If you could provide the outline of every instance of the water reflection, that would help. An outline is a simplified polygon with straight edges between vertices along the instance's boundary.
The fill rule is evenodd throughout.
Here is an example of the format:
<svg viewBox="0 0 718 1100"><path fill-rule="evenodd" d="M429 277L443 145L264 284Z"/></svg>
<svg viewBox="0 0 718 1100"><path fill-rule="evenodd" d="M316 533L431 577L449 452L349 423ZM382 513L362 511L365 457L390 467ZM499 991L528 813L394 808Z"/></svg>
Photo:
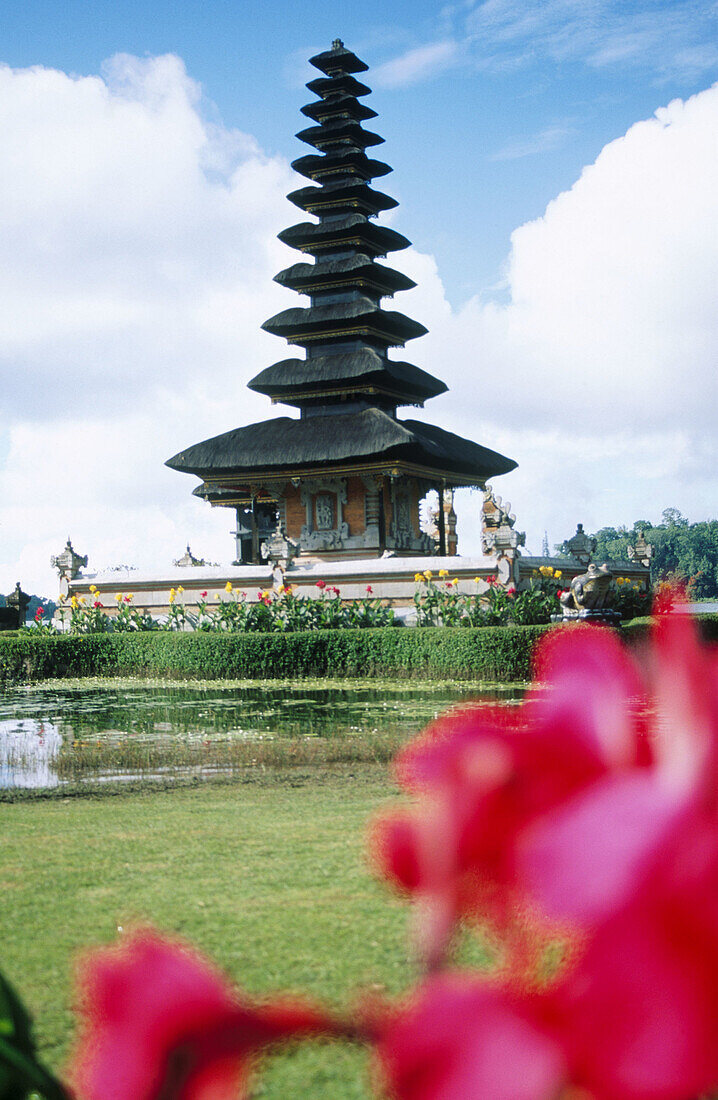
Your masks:
<svg viewBox="0 0 718 1100"><path fill-rule="evenodd" d="M0 787L19 786L34 787L58 785L57 763L63 776L68 774L68 760L81 762L82 769L111 777L113 760L124 762L115 775L137 760L139 767L150 768L174 754L176 765L193 763L198 745L215 748L215 763L222 745L249 741L357 738L365 734L410 737L451 705L482 693L476 684L399 684L359 681L333 682L328 686L258 682L242 686L212 685L90 684L79 682L77 686L17 688L0 694ZM496 684L493 691L508 701L520 696L520 687Z"/></svg>
<svg viewBox="0 0 718 1100"><path fill-rule="evenodd" d="M58 780L54 765L62 742L62 738L57 725L47 720L27 718L0 719L0 788L17 787L35 788L57 786Z"/></svg>

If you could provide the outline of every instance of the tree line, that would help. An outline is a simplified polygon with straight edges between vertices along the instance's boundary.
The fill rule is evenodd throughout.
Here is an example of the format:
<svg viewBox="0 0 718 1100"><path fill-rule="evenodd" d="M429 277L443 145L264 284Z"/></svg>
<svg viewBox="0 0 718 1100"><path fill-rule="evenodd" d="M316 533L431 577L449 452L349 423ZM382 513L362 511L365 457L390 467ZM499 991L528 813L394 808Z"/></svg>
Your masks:
<svg viewBox="0 0 718 1100"><path fill-rule="evenodd" d="M597 543L594 560L598 562L628 561L628 547L634 546L640 533L652 548L651 569L652 584L671 579L681 580L689 584L689 593L694 599L718 598L718 520L690 523L677 508L667 508L662 513L662 522L655 525L646 520L636 520L631 527L604 527L594 533ZM569 553L565 542L555 548L562 555Z"/></svg>

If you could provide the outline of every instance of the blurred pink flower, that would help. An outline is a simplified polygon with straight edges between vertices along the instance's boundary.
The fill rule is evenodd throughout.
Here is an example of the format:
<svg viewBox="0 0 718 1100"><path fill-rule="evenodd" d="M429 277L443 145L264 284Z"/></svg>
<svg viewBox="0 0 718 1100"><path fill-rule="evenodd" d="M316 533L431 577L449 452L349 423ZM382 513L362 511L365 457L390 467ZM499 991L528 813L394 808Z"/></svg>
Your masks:
<svg viewBox="0 0 718 1100"><path fill-rule="evenodd" d="M550 989L535 993L520 1009L551 1023L539 1034L562 1056L569 1082L598 1100L684 1100L712 1090L718 1081L718 819L715 788L718 727L718 656L701 647L687 615L660 617L647 670L642 674L612 633L595 627L565 628L548 636L538 652L538 683L513 719L493 708L466 708L435 723L419 743L400 754L397 773L405 789L422 797L415 811L398 811L379 823L376 835L383 872L419 902L421 945L429 965L439 965L457 919L486 913L505 923L508 944L522 964L521 948L542 923L562 927L575 943L570 962ZM486 1085L479 1073L474 1091L396 1091L398 1097L519 1096L518 1086ZM456 1058L482 1060L483 1033L462 1031L466 1046ZM510 923L519 909L530 926L523 945ZM556 1089L526 1094L549 1100ZM522 1058L522 1040L509 1056Z"/></svg>
<svg viewBox="0 0 718 1100"><path fill-rule="evenodd" d="M377 1053L381 1072L393 1100L532 1100L558 1098L567 1073L561 1049L530 1000L509 996L505 992L472 976L455 973L432 977L396 1012L388 1015L378 1029Z"/></svg>
<svg viewBox="0 0 718 1100"><path fill-rule="evenodd" d="M234 1100L246 1096L248 1077L255 1054L268 1045L299 1034L310 1035L332 1030L331 1021L310 1007L284 1002L256 1006L238 997L211 964L187 946L148 930L127 935L119 945L91 953L85 960L80 974L83 1026L71 1073L79 1100Z"/></svg>

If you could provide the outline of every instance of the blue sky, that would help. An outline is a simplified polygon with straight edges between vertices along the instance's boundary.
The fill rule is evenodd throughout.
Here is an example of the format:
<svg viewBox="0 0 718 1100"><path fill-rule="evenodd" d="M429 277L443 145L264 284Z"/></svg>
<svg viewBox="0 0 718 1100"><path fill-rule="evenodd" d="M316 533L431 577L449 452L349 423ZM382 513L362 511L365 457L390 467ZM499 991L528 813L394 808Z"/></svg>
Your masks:
<svg viewBox="0 0 718 1100"><path fill-rule="evenodd" d="M512 504L535 552L546 528L551 542L568 537L579 520L589 529L644 517L655 521L669 504L698 519L716 515L715 447L718 251L718 5L712 0L467 0L454 4L365 2L92 2L27 0L5 5L0 39L0 159L0 366L6 379L0 445L0 592L15 581L52 591L47 561L70 535L96 567L129 560L146 567L180 555L188 539L200 555L219 561L231 555L226 516L191 499L189 480L164 469L164 458L201 437L281 413L245 390L247 379L285 354L285 345L259 330L266 317L290 304L270 278L291 260L275 234L299 217L283 196L297 184L288 163L305 150L293 135L302 125L310 56L339 36L367 62L382 156L395 168L382 186L402 203L390 220L416 247L394 259L420 286L395 304L429 326L430 335L408 347L407 358L447 380L452 390L419 414L513 456L521 467L495 486ZM476 503L468 497L459 528L464 554L478 547Z"/></svg>
<svg viewBox="0 0 718 1100"><path fill-rule="evenodd" d="M313 74L305 59L338 36L384 76L369 75L379 131L388 141L383 152L395 170L388 187L402 203L401 224L407 236L437 258L450 299L457 303L475 292L478 282L488 294L499 281L513 228L541 214L549 200L573 183L583 166L592 162L606 143L674 97L687 97L718 79L718 6L711 0L515 0L442 4L430 0L345 2L280 0L219 2L135 2L26 0L5 5L0 43L0 56L10 66L45 65L80 74L99 73L104 60L121 51L141 57L175 52L204 90L208 115L216 111L225 125L252 133L267 151L292 159L301 147L292 136L302 123L298 108L309 98L302 85Z"/></svg>

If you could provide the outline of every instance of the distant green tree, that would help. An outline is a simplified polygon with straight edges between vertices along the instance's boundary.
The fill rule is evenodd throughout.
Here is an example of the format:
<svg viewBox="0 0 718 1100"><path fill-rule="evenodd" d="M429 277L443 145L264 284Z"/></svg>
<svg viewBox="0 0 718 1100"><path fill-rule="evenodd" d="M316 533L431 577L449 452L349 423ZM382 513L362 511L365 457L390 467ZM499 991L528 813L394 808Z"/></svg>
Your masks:
<svg viewBox="0 0 718 1100"><path fill-rule="evenodd" d="M641 532L653 549L651 564L651 579L653 584L670 578L681 579L690 585L691 594L696 598L718 598L718 519L691 524L678 508L667 508L662 513L662 522L656 526L645 520L636 520L630 529L625 526L600 528L593 536L597 541L594 561L619 562L628 560L628 550ZM559 555L568 556L567 540L555 548Z"/></svg>

